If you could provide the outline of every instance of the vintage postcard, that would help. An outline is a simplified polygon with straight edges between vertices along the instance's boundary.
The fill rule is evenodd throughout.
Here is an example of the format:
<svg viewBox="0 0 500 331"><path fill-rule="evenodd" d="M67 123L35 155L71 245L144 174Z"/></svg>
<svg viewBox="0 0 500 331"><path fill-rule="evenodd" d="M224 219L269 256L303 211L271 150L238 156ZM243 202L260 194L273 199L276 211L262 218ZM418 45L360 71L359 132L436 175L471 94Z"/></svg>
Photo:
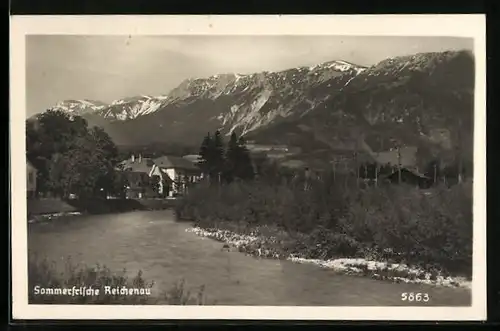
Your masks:
<svg viewBox="0 0 500 331"><path fill-rule="evenodd" d="M20 319L216 319L303 320L482 320L486 318L486 218L485 137L486 91L485 16L478 15L282 16L11 16L11 165L13 318Z"/></svg>

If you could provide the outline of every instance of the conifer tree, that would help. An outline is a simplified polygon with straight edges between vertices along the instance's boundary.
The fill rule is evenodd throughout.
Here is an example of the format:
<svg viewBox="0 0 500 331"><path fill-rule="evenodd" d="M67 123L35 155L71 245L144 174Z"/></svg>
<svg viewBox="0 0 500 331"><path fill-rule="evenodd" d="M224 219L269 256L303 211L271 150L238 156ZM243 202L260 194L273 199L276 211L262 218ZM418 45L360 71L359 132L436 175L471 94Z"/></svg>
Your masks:
<svg viewBox="0 0 500 331"><path fill-rule="evenodd" d="M227 148L225 158L225 163L223 175L224 181L229 183L233 181L237 171L236 167L238 166L238 158L239 150L238 139L234 131L230 137Z"/></svg>
<svg viewBox="0 0 500 331"><path fill-rule="evenodd" d="M220 182L221 176L224 169L225 164L224 155L224 146L222 137L220 131L216 131L212 138L209 132L204 138L200 148L198 165L203 173L204 175L208 176L211 183Z"/></svg>
<svg viewBox="0 0 500 331"><path fill-rule="evenodd" d="M211 176L216 182L220 182L221 176L223 172L225 164L224 153L224 144L222 136L219 130L217 130L214 135L214 137L210 149L210 166L211 170L210 172Z"/></svg>
<svg viewBox="0 0 500 331"><path fill-rule="evenodd" d="M200 147L198 165L204 175L210 175L210 166L211 160L210 155L210 151L212 143L212 138L210 134L210 132L208 132L206 136L204 138Z"/></svg>
<svg viewBox="0 0 500 331"><path fill-rule="evenodd" d="M224 181L230 182L237 178L242 180L246 180L253 179L255 175L249 151L246 147L246 143L243 137L239 137L233 132L228 143L226 155L225 165L224 172Z"/></svg>
<svg viewBox="0 0 500 331"><path fill-rule="evenodd" d="M238 171L237 176L242 179L245 180L253 179L255 175L249 151L246 146L246 143L243 137L238 138L238 165L237 167Z"/></svg>

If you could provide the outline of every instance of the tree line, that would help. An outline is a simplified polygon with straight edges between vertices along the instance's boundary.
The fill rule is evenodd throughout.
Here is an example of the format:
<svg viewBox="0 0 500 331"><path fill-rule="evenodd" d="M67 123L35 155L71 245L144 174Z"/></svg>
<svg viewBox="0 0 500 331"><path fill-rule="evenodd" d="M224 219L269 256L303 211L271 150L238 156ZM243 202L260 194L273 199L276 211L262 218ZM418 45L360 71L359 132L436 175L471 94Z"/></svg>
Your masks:
<svg viewBox="0 0 500 331"><path fill-rule="evenodd" d="M459 175L463 178L472 178L472 165L467 164L463 161L461 165L457 165L459 161L449 164L444 164L438 159L433 159L428 162L425 165L421 170L420 174L426 177L432 185L444 182L460 182ZM358 165L357 174L358 178L363 179L377 179L391 174L397 171L398 165L384 164L381 165L375 162L366 162Z"/></svg>
<svg viewBox="0 0 500 331"><path fill-rule="evenodd" d="M101 127L89 127L87 121L79 116L72 116L60 111L49 110L39 115L35 120L27 120L26 125L26 134L27 160L32 163L37 170L37 194L66 197L74 193L80 197L93 197L118 191L123 188L123 184L115 169L119 161L117 148L107 133Z"/></svg>
<svg viewBox="0 0 500 331"><path fill-rule="evenodd" d="M143 145L121 145L117 146L118 148L120 159L126 159L133 155L138 155L140 154L144 157L154 158L163 156L164 155L171 155L180 157L191 154L196 154L198 151L199 145L188 146L179 143L171 142L154 142L149 144Z"/></svg>
<svg viewBox="0 0 500 331"><path fill-rule="evenodd" d="M26 121L26 133L27 159L37 168L37 190L40 194L66 197L73 193L81 197L113 195L122 195L127 182L122 173L116 170L121 157L117 147L106 132L102 128L89 126L86 120L78 116L72 116L60 111L48 110L33 120ZM254 155L251 159L244 137L233 132L226 144L220 131L205 135L199 149L200 160L198 165L211 183L230 183L236 180L251 180L257 177L268 182L278 184L285 180L289 181L296 177L293 170L287 171L264 157L260 158ZM373 164L364 164L359 167L358 173L360 178L369 178L391 170ZM422 171L430 178L439 178L451 171L441 167L433 161ZM150 186L155 190L158 180L151 180Z"/></svg>

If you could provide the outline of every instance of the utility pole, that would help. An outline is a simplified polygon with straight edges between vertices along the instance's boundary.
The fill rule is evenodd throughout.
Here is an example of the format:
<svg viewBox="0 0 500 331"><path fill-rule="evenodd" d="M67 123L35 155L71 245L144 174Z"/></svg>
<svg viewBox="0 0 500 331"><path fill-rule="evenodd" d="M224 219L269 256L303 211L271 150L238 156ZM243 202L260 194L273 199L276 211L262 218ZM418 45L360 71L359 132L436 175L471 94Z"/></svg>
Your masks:
<svg viewBox="0 0 500 331"><path fill-rule="evenodd" d="M344 159L344 185L346 189L348 185L348 180L350 176L348 170L348 166L347 164L348 160L346 159Z"/></svg>
<svg viewBox="0 0 500 331"><path fill-rule="evenodd" d="M434 168L433 182L435 186L437 179L437 164L435 163L433 168Z"/></svg>
<svg viewBox="0 0 500 331"><path fill-rule="evenodd" d="M457 127L459 128L457 133L458 137L457 142L457 148L458 166L458 183L461 184L463 179L462 176L462 168L463 166L462 161L463 163L462 156L462 134L461 136L462 121L460 117L458 117L459 126Z"/></svg>
<svg viewBox="0 0 500 331"><path fill-rule="evenodd" d="M334 160L333 165L333 181L335 184L336 180L336 162L338 161Z"/></svg>
<svg viewBox="0 0 500 331"><path fill-rule="evenodd" d="M359 176L360 174L358 160L358 154L356 150L355 158L356 174L356 185L359 189Z"/></svg>
<svg viewBox="0 0 500 331"><path fill-rule="evenodd" d="M355 158L356 176L356 185L359 189L359 172L358 155L358 140L356 140L355 149Z"/></svg>
<svg viewBox="0 0 500 331"><path fill-rule="evenodd" d="M400 185L402 181L401 170L401 158L400 147L398 144L397 148L398 158L398 182Z"/></svg>
<svg viewBox="0 0 500 331"><path fill-rule="evenodd" d="M304 173L305 180L304 183L304 190L308 190L309 188L309 184L310 178L311 176L310 171L308 167L306 167Z"/></svg>

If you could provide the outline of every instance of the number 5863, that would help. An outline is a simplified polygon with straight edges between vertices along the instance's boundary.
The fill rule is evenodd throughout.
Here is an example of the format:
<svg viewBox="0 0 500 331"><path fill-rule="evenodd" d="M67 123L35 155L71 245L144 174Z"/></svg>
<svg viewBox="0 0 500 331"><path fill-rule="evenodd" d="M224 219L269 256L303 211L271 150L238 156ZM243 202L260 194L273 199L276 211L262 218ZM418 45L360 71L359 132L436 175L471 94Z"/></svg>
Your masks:
<svg viewBox="0 0 500 331"><path fill-rule="evenodd" d="M423 293L405 292L401 294L401 299L402 301L415 302L428 302L430 299L428 293Z"/></svg>

